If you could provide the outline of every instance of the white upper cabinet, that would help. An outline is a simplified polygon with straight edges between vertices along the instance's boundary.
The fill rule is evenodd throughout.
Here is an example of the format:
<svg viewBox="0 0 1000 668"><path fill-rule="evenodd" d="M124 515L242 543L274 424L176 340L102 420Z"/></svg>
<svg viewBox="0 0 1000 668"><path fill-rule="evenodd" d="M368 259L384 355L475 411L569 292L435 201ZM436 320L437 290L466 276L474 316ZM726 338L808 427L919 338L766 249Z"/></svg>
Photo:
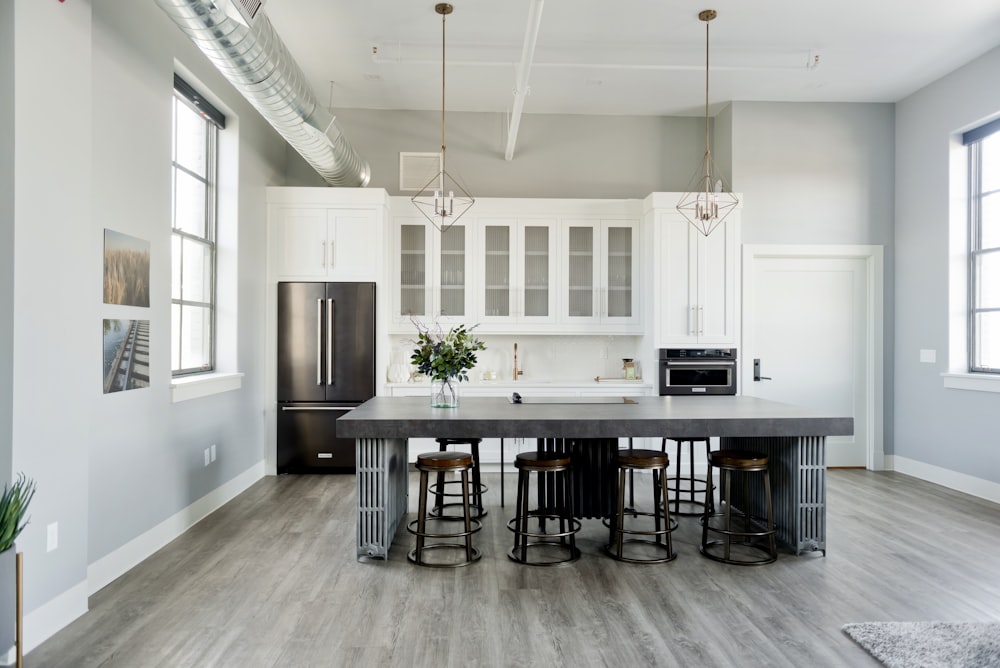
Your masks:
<svg viewBox="0 0 1000 668"><path fill-rule="evenodd" d="M635 200L583 200L483 198L455 225L442 234L419 215L411 215L412 203L402 197L393 197L392 204L393 267L390 276L395 292L392 323L393 332L412 332L411 317L425 322L477 325L479 333L504 334L636 334L641 333L639 261L640 203Z"/></svg>
<svg viewBox="0 0 1000 668"><path fill-rule="evenodd" d="M389 278L394 287L393 322L397 331L413 331L411 319L428 324L435 321L444 324L468 324L473 317L472 290L468 285L471 244L471 229L463 222L453 225L441 233L421 217L405 218L394 218L393 233L394 275Z"/></svg>
<svg viewBox="0 0 1000 668"><path fill-rule="evenodd" d="M657 318L656 337L657 347L709 346L738 347L739 307L739 210L734 211L708 237L702 236L670 203L671 208L654 209L656 247L654 304Z"/></svg>
<svg viewBox="0 0 1000 668"><path fill-rule="evenodd" d="M616 333L637 332L641 322L639 310L639 266L638 245L639 227L636 220L563 220L562 266L563 292L561 320L575 328L580 325L597 326L601 332Z"/></svg>
<svg viewBox="0 0 1000 668"><path fill-rule="evenodd" d="M380 281L383 276L383 229L386 205L384 192L370 190L360 193L355 189L293 188L269 188L268 193L268 227L272 277L278 280Z"/></svg>
<svg viewBox="0 0 1000 668"><path fill-rule="evenodd" d="M484 218L477 219L479 238L475 263L481 270L476 311L485 331L496 325L501 326L513 324L534 325L550 325L555 322L556 310L554 289L556 277L556 250L558 222L555 218Z"/></svg>

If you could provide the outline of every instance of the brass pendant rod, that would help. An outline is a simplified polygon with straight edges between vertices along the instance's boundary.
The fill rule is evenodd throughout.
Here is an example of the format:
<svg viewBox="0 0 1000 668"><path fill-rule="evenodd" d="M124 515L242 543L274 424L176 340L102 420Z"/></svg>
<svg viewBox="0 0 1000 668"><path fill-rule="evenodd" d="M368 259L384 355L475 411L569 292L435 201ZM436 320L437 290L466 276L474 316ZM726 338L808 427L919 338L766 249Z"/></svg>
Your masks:
<svg viewBox="0 0 1000 668"><path fill-rule="evenodd" d="M706 193L708 189L710 178L710 155L709 124L709 23L710 19L705 20L706 32L706 52L705 59L706 63L705 90L705 142L706 146L705 161Z"/></svg>
<svg viewBox="0 0 1000 668"><path fill-rule="evenodd" d="M441 158L442 172L445 172L445 153L446 149L445 138L445 31L446 11L441 11L442 19L442 86L441 121L442 125L441 130ZM443 175L441 185L443 191Z"/></svg>

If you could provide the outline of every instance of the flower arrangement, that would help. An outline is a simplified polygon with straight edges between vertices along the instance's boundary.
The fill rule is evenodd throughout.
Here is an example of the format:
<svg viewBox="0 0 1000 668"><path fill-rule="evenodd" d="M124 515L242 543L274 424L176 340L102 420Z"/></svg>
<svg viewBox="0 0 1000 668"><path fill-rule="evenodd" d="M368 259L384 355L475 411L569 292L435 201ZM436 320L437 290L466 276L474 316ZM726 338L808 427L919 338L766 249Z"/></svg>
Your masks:
<svg viewBox="0 0 1000 668"><path fill-rule="evenodd" d="M418 332L416 346L411 356L411 361L418 371L431 379L433 388L431 401L433 406L446 407L453 407L457 405L457 389L452 382L468 380L468 370L474 367L477 362L476 351L485 350L485 344L473 335L473 328L462 325L450 329L446 334L437 326L433 329L414 322Z"/></svg>

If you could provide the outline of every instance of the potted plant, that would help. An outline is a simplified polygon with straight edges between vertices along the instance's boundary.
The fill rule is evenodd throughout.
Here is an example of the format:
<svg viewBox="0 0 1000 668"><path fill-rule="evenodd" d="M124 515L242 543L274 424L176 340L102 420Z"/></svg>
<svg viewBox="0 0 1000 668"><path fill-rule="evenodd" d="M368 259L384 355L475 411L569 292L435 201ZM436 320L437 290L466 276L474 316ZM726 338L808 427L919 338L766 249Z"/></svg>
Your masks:
<svg viewBox="0 0 1000 668"><path fill-rule="evenodd" d="M471 333L475 326L468 328L464 325L452 328L445 334L437 325L433 330L415 322L418 332L415 348L411 356L411 361L420 372L431 379L431 407L458 407L458 382L468 380L468 370L474 367L477 361L476 351L485 350L485 344Z"/></svg>
<svg viewBox="0 0 1000 668"><path fill-rule="evenodd" d="M0 499L0 555L14 546L14 542L27 523L25 516L29 505L35 493L35 482L20 472L15 481L9 485L5 485L4 491Z"/></svg>

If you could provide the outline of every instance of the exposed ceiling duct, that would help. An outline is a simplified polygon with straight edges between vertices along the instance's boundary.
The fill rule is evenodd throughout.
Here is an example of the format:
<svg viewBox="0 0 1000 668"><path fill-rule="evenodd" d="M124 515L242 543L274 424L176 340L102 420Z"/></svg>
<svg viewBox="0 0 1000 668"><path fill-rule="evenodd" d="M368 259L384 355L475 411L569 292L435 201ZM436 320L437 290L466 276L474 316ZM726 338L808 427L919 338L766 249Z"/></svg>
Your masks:
<svg viewBox="0 0 1000 668"><path fill-rule="evenodd" d="M259 112L331 186L348 187L366 186L370 179L370 166L357 153L340 131L331 112L318 104L301 71L264 13L257 10L251 22L246 20L248 15L232 11L231 0L154 0Z"/></svg>

